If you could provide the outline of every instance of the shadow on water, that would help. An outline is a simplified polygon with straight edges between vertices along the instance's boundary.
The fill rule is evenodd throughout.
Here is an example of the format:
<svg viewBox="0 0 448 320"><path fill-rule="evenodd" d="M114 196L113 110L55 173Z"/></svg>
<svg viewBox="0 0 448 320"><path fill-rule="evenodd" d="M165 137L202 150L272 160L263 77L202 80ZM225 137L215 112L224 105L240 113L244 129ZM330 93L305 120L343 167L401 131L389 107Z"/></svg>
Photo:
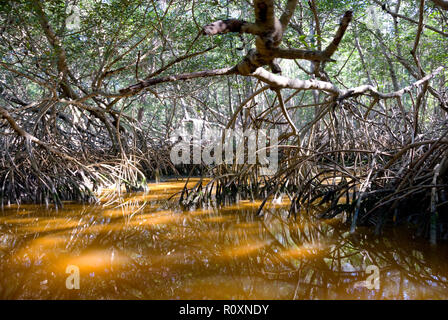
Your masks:
<svg viewBox="0 0 448 320"><path fill-rule="evenodd" d="M410 237L405 230L394 230L379 238L363 231L350 235L338 220L316 220L304 213L299 214L296 220L288 219L288 202L266 207L261 218L254 215L260 203L243 201L231 206L182 211L175 201L167 201L168 197L183 188L183 182L170 182L151 186L149 194L133 194L120 203L107 203L103 206L85 206L66 204L63 210L56 211L34 206L11 207L4 209L0 217L0 298L7 299L409 299L448 299L448 269L445 246L431 247L424 242ZM80 290L66 289L66 268L70 265L78 266L80 271ZM365 272L368 265L378 266L380 273L379 289L369 289L362 285L369 275Z"/></svg>

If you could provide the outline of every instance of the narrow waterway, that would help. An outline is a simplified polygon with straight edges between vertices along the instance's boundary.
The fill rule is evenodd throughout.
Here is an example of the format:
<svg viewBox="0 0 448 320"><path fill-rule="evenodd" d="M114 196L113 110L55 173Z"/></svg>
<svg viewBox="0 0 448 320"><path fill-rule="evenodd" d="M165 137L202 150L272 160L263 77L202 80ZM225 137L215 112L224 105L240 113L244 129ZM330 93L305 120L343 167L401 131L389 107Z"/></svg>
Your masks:
<svg viewBox="0 0 448 320"><path fill-rule="evenodd" d="M287 217L287 202L268 206L261 217L256 217L255 213L260 203L244 201L231 206L184 211L173 201L166 200L183 187L184 181L174 181L151 185L148 194L132 194L120 202L110 202L101 206L83 206L68 203L60 210L28 205L6 207L0 213L0 298L5 299L431 299L448 299L448 252L445 244L432 248L425 241L413 238L403 229L389 231L379 239L362 230L351 236L338 220L320 221L302 213L295 220ZM66 272L69 265L79 269L79 289L67 289L67 279L74 274ZM365 273L369 265L379 269L378 289L372 288L375 273Z"/></svg>

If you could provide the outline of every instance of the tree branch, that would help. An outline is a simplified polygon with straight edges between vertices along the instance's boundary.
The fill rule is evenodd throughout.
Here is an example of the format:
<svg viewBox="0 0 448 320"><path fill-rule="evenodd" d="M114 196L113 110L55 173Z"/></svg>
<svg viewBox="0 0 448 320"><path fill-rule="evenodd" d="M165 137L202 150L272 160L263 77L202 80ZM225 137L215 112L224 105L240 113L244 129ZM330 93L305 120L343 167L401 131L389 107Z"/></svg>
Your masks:
<svg viewBox="0 0 448 320"><path fill-rule="evenodd" d="M445 10L448 10L448 1L446 0L432 0L436 5Z"/></svg>
<svg viewBox="0 0 448 320"><path fill-rule="evenodd" d="M237 70L234 66L229 68L218 69L212 70L202 71L177 75L168 76L156 78L148 79L120 90L119 91L122 96L128 96L133 95L139 92L145 88L158 84L177 81L183 81L198 78L203 78L226 75L237 74Z"/></svg>
<svg viewBox="0 0 448 320"><path fill-rule="evenodd" d="M387 6L383 6L383 5L380 1L376 0L372 0L376 3L381 6L384 11L394 17L403 19L404 20L411 22L415 24L416 24L420 23L417 21L400 14L393 12L390 10L389 10ZM448 37L448 33L446 33L431 26L424 24L425 28L426 28L442 35L446 37Z"/></svg>
<svg viewBox="0 0 448 320"><path fill-rule="evenodd" d="M277 58L290 59L300 59L312 61L335 61L329 58L325 52L316 50L312 50L290 49L285 49L277 48L271 50L273 55Z"/></svg>
<svg viewBox="0 0 448 320"><path fill-rule="evenodd" d="M283 31L284 33L289 23L291 18L293 15L295 10L298 3L298 0L288 0L285 10L280 19L280 22L282 26Z"/></svg>
<svg viewBox="0 0 448 320"><path fill-rule="evenodd" d="M285 88L305 90L316 90L325 91L333 95L338 95L341 93L339 89L331 83L317 80L307 80L293 79L286 77L278 75L273 74L262 68L258 68L258 69L250 75L276 88Z"/></svg>
<svg viewBox="0 0 448 320"><path fill-rule="evenodd" d="M255 23L259 26L269 30L273 30L275 25L275 19L274 0L254 0L255 19Z"/></svg>
<svg viewBox="0 0 448 320"><path fill-rule="evenodd" d="M333 40L330 44L324 51L326 57L329 58L332 56L337 49L353 17L353 12L351 11L346 11L342 19L338 30Z"/></svg>
<svg viewBox="0 0 448 320"><path fill-rule="evenodd" d="M76 159L65 154L54 148L50 145L44 142L32 135L27 132L20 127L12 117L7 110L0 107L0 117L4 118L10 125L13 130L19 135L25 138L30 141L35 143L43 147L49 151L65 159L70 161L74 161L79 164L79 163Z"/></svg>
<svg viewBox="0 0 448 320"><path fill-rule="evenodd" d="M261 34L261 29L256 26L255 24L247 22L243 20L231 19L225 20L219 20L203 27L203 34L210 35L223 34L231 32L246 33L257 35Z"/></svg>
<svg viewBox="0 0 448 320"><path fill-rule="evenodd" d="M378 91L374 86L370 85L366 85L346 90L338 99L341 101L349 97L357 96L365 93L369 93L373 96L380 99L386 99L399 98L412 89L418 86L427 82L433 78L443 70L444 70L444 67L438 67L435 71L421 79L410 85L397 91L390 93L382 93Z"/></svg>
<svg viewBox="0 0 448 320"><path fill-rule="evenodd" d="M59 38L53 30L43 9L41 2L37 0L33 0L32 3L34 7L36 14L47 39L54 50L58 59L57 68L62 77L62 82L61 87L65 95L73 99L77 98L76 94L68 84L67 79L67 75L69 71L66 57L66 53Z"/></svg>

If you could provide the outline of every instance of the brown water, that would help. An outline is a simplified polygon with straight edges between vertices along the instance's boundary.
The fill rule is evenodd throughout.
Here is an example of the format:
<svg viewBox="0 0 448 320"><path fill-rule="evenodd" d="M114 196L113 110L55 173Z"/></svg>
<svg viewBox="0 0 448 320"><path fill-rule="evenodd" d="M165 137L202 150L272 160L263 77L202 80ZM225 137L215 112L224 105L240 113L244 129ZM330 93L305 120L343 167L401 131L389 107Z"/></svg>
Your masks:
<svg viewBox="0 0 448 320"><path fill-rule="evenodd" d="M68 204L60 211L34 206L9 207L0 212L0 298L5 299L432 299L448 299L448 263L446 246L430 247L425 241L413 239L403 230L391 232L379 239L362 232L350 236L337 220L318 221L301 213L295 221L287 218L287 202L269 206L261 218L253 215L260 204L243 201L237 205L184 212L172 201L167 201L168 196L181 189L184 182L169 182L151 186L149 194L135 194L120 202L109 201L102 206L85 206ZM368 265L377 265L380 271L379 289L369 289L359 284L369 276L365 271ZM70 265L78 266L80 273L80 290L66 288L66 268Z"/></svg>

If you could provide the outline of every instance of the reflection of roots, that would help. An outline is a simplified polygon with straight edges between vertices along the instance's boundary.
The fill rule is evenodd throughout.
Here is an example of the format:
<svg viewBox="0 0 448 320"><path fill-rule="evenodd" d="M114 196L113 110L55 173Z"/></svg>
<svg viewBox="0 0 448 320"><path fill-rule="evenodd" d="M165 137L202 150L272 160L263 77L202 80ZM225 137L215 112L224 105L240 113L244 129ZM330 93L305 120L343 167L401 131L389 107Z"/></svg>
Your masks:
<svg viewBox="0 0 448 320"><path fill-rule="evenodd" d="M283 234L290 234L290 240L286 243L274 242L266 254L267 261L277 261L275 268L269 263L265 264L263 273L271 279L288 281L293 278L298 282L294 295L294 299L350 299L354 297L364 299L372 299L372 293L376 299L403 299L403 291L412 292L412 297L429 296L439 297L443 296L448 284L445 276L446 272L446 264L441 262L442 258L431 254L427 249L430 245L420 241L411 242L405 237L389 237L381 238L374 236L372 232L350 235L340 225L333 227L322 221L318 223L311 217L306 217L306 213L299 216L300 222L291 221L287 224L277 213L273 212L270 217L270 224L266 226L266 235ZM378 266L380 273L380 288L373 290L368 288L373 284L368 280L369 274L366 268L370 265ZM308 254L295 254L306 248L320 248Z"/></svg>

